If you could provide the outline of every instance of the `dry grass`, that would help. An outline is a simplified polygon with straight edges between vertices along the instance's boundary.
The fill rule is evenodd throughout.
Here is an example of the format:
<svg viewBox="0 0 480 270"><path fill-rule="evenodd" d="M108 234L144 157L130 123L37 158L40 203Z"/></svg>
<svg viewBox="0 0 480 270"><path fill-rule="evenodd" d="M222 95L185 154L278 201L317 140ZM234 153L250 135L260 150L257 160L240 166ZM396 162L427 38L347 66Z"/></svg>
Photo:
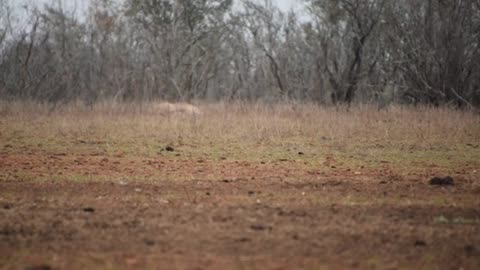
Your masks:
<svg viewBox="0 0 480 270"><path fill-rule="evenodd" d="M197 267L227 269L245 268L239 256L253 269L299 268L299 262L319 268L320 262L328 268L433 268L476 265L474 245L478 239L478 211L480 188L480 117L472 113L440 108L393 107L380 111L373 107L361 106L345 109L293 103L279 105L236 103L199 104L200 115L180 112L168 113L156 104L98 104L91 108L75 103L50 111L48 106L39 104L11 103L0 105L0 191L0 226L3 230L5 260L0 257L0 264L10 268L47 263L55 268L102 269L114 268ZM448 188L429 186L428 179L445 173L455 178L455 186ZM164 151L167 145L173 146L174 152ZM139 266L131 265L132 257Z"/></svg>
<svg viewBox="0 0 480 270"><path fill-rule="evenodd" d="M239 160L273 160L283 158L296 159L299 152L311 153L310 158L304 157L305 164L315 165L324 160L326 155L332 155L347 165L359 165L374 166L386 161L405 167L412 162L430 162L448 168L462 164L477 166L480 159L480 117L474 113L457 111L448 108L410 107L395 106L380 111L371 106L357 106L350 109L318 106L314 104L303 104L293 103L272 105L260 103L236 103L198 104L202 114L163 114L156 104L122 104L104 103L89 107L78 104L70 104L51 111L47 105L20 103L2 103L0 109L0 144L14 146L13 149L41 149L45 151L79 152L86 151L99 151L105 154L123 153L138 156L157 156L167 144L182 150L182 158L202 157L208 159L227 158Z"/></svg>
<svg viewBox="0 0 480 270"><path fill-rule="evenodd" d="M65 106L51 113L47 105L17 103L11 104L3 103L0 108L3 126L7 129L29 129L34 128L44 136L48 137L68 134L118 136L130 138L141 137L154 137L160 140L174 140L179 136L193 140L228 141L276 143L280 140L291 139L315 143L327 139L346 144L357 143L377 143L396 144L401 142L412 143L418 146L427 146L438 144L476 143L480 141L480 117L471 113L457 111L446 108L430 108L392 107L387 110L379 111L369 106L359 106L348 110L329 107L320 107L313 104L289 104L277 105L234 103L225 103L201 105L202 116L186 114L165 115L164 110L155 110L155 104L140 105L132 104L113 104L109 103L99 104L91 108L78 105Z"/></svg>

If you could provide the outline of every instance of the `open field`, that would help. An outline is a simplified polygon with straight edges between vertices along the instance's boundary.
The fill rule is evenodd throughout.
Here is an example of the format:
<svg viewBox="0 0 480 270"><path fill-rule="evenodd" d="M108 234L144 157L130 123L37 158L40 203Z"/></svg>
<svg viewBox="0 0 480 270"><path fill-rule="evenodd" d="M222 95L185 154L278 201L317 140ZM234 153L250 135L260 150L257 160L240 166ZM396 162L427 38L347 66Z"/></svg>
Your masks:
<svg viewBox="0 0 480 270"><path fill-rule="evenodd" d="M71 104L50 113L47 106L19 103L0 105L0 269L351 269L480 269L480 115L447 109L394 107L380 111L370 107L354 107L349 110L296 104L278 105L227 103L200 105L201 114L163 114L154 105L100 104L90 108ZM452 176L455 182L450 186L432 186L428 181L435 176Z"/></svg>

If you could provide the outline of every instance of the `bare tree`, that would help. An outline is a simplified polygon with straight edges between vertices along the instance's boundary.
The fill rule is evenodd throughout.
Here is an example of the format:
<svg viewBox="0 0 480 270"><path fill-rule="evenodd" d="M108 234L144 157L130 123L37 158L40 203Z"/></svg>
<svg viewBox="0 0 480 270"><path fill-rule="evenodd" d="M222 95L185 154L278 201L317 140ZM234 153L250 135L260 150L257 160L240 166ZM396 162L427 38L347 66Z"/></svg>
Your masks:
<svg viewBox="0 0 480 270"><path fill-rule="evenodd" d="M331 97L334 104L338 102L350 104L353 100L358 89L359 82L368 75L367 71L370 66L375 65L375 57L371 55L367 55L366 47L372 34L379 23L383 13L385 1L353 0L327 1L322 1L308 0L310 13L316 18L316 34L309 34L320 39L320 49L323 54L319 60L324 69L319 71L325 73L332 88L332 93Z"/></svg>
<svg viewBox="0 0 480 270"><path fill-rule="evenodd" d="M441 105L454 105L460 108L480 107L480 1L402 0L397 1L377 0L304 0L310 15L302 19L294 12L283 13L270 0L256 1L246 0L238 1L235 9L233 0L91 0L84 16L65 9L57 0L41 7L25 6L28 20L19 27L14 25L8 1L0 1L0 99L29 99L56 104L77 100L90 104L105 99L128 101L215 99L239 99L280 101L295 99L337 104L349 104L353 102L392 101Z"/></svg>
<svg viewBox="0 0 480 270"><path fill-rule="evenodd" d="M478 89L480 74L480 45L479 41L480 19L479 15L480 11L478 1L463 1L459 0L451 1L430 0L426 1L398 1L389 8L391 28L389 39L393 40L391 53L401 73L406 90L404 95L409 98L418 102L427 103L438 105L452 102L461 107L466 106L471 107L478 104Z"/></svg>

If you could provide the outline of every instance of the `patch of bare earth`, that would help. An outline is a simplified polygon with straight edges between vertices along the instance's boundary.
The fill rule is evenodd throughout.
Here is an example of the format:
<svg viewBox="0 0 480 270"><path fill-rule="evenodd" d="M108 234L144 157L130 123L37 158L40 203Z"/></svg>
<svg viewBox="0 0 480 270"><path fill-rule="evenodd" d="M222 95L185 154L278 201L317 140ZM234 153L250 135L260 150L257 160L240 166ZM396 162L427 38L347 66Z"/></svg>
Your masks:
<svg viewBox="0 0 480 270"><path fill-rule="evenodd" d="M288 269L343 269L347 268L370 269L480 269L480 192L474 180L457 175L453 186L431 186L427 179L395 176L380 172L358 175L348 172L323 175L301 170L290 163L291 171L275 164L193 161L176 162L171 160L129 161L125 158L73 157L62 155L31 156L2 155L1 169L14 174L14 168L24 168L34 173L47 175L55 170L113 175L112 180L104 182L38 181L9 178L0 180L0 269ZM115 179L115 171L134 176L144 172L151 174L163 167L171 167L200 177L189 180L172 181L160 178L146 181L122 180ZM223 176L215 180L201 178L210 174Z"/></svg>

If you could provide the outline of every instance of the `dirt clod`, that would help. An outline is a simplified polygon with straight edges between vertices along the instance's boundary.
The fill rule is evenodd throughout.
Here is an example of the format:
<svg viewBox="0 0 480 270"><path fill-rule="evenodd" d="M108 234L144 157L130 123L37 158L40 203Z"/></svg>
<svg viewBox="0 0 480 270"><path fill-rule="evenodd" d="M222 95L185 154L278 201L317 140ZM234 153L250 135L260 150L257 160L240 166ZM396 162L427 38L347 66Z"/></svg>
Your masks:
<svg viewBox="0 0 480 270"><path fill-rule="evenodd" d="M441 177L433 177L429 182L430 185L443 186L452 186L454 185L454 181L452 177L448 176L443 178Z"/></svg>
<svg viewBox="0 0 480 270"><path fill-rule="evenodd" d="M30 266L25 268L25 270L49 270L54 269L50 266L48 265L37 265L33 266Z"/></svg>
<svg viewBox="0 0 480 270"><path fill-rule="evenodd" d="M239 242L251 242L251 239L246 237L242 237L242 238L237 239L234 241Z"/></svg>

